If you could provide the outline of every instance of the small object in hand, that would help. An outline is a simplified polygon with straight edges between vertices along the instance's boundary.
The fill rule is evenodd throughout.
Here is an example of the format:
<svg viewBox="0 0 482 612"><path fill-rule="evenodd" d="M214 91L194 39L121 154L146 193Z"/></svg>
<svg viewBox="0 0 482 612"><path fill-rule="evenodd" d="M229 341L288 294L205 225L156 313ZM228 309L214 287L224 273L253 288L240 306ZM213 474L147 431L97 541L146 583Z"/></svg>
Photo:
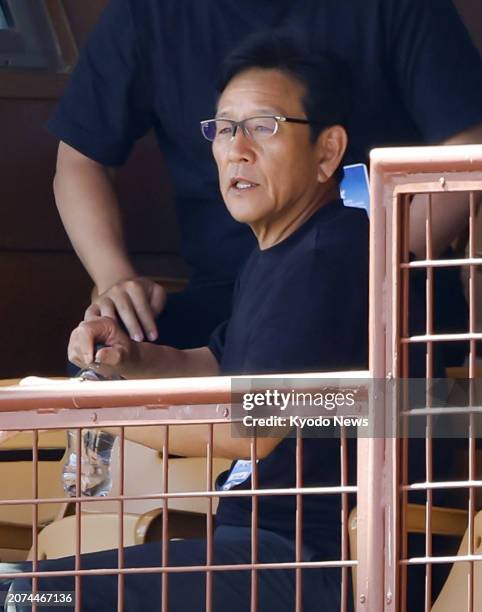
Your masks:
<svg viewBox="0 0 482 612"><path fill-rule="evenodd" d="M126 380L123 377L117 374L112 366L96 363L95 362L90 364L85 368L81 369L77 374L76 378L81 380L98 381Z"/></svg>
<svg viewBox="0 0 482 612"><path fill-rule="evenodd" d="M81 430L80 460L80 486L82 495L103 497L108 495L112 487L111 471L110 467L112 450L117 436L111 434L100 429L85 429ZM68 438L67 457L62 474L62 486L69 496L73 497L77 496L77 440L78 430L67 430ZM76 378L81 380L92 381L125 380L115 372L112 367L96 363L92 363L87 367L79 371Z"/></svg>

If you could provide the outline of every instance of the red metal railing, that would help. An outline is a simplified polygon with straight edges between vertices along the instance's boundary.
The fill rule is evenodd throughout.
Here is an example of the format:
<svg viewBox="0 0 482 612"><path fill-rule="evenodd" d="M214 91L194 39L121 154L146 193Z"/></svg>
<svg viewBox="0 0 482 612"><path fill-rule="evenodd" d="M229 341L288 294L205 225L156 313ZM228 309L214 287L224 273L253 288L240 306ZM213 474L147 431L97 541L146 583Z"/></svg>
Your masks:
<svg viewBox="0 0 482 612"><path fill-rule="evenodd" d="M0 508L30 503L33 509L32 524L32 571L21 573L24 578L33 578L33 589L40 577L75 576L75 610L81 610L82 576L116 574L118 578L118 610L124 609L124 576L134 573L160 573L162 577L162 611L168 610L169 601L168 578L170 573L202 571L206 573L206 610L213 610L213 574L219 572L244 570L251 573L251 611L257 611L257 572L261 569L295 569L296 610L301 612L303 595L302 572L304 568L342 567L341 596L341 611L348 611L350 580L349 568L356 566L356 561L350 558L348 542L348 495L356 493L356 486L348 484L348 474L346 440L340 440L341 470L339 486L304 487L302 478L303 440L298 434L296 448L296 487L275 489L259 489L257 480L256 453L256 438L251 439L252 490L235 491L236 496L246 496L252 498L252 542L250 563L223 565L214 565L213 521L213 504L215 499L231 496L233 492L213 490L213 433L216 425L231 421L231 377L109 382L69 381L33 386L6 387L0 390L0 411L3 430L33 430L33 485L31 498L0 499ZM118 504L118 565L117 569L82 569L82 508L101 503L97 498L79 496L68 499L75 507L75 566L73 571L58 570L53 572L40 571L38 563L38 507L43 504L65 502L63 497L41 498L38 493L38 438L42 430L94 427L119 427L120 454L119 463L119 492L105 499ZM342 558L322 561L302 561L302 533L303 527L302 506L305 495L340 495L342 499ZM258 499L260 495L280 496L291 495L296 497L296 536L295 557L292 563L261 563L258 558L257 526L258 518ZM124 483L125 452L124 447L125 427L161 426L163 432L162 453L162 492L129 496ZM202 565L176 566L169 565L169 518L168 501L180 498L207 498L206 529L206 563ZM136 568L126 567L124 544L124 503L139 499L159 501L162 508L162 562L158 567ZM169 451L169 430L187 424L207 424L209 428L206 450L206 490L170 492L168 479ZM367 371L305 375L283 375L280 379L294 378L306 380L308 391L312 379L315 391L320 391L320 381L326 380L326 390L333 389L331 380L358 377L362 388L368 376ZM80 490L80 461L77 461L77 490ZM16 572L2 573L3 578L15 578ZM77 455L81 453L79 434L77 440Z"/></svg>
<svg viewBox="0 0 482 612"><path fill-rule="evenodd" d="M376 150L371 155L372 202L371 215L371 284L370 305L371 373L376 378L409 377L409 347L422 343L426 352L426 380L434 377L434 346L438 343L466 342L468 347L466 377L473 380L477 377L477 342L482 341L482 328L477 326L476 314L482 303L482 284L476 279L482 268L481 238L477 249L476 222L477 206L482 190L482 145L453 147L434 147ZM433 418L438 412L432 408L432 395L427 391L425 423L425 454L426 480L421 483L409 482L407 465L410 441L396 439L372 440L367 443L379 460L374 463L373 488L370 494L383 499L371 517L373 524L384 519L385 531L384 538L373 531L367 545L373 556L365 564L360 556L358 591L363 588L364 572L383 571L385 578L383 587L373 592L368 610L407 610L407 569L418 564L425 565L425 611L432 610L432 568L435 563L470 563L468 574L467 611L474 611L474 560L482 558L473 554L473 544L476 489L482 487L482 481L476 479L476 454L474 413L481 404L481 398L469 397L470 426L467 434L469 449L469 477L452 482L433 482ZM433 498L434 491L466 487L469 491L468 514L468 555L435 556L432 548L434 507ZM453 333L440 333L434 326L434 270L453 266L468 270L468 301L469 321L468 330ZM468 229L468 244L466 252L451 260L434 257L434 217L443 214L444 202L440 194L457 194L466 201ZM425 553L423 557L411 557L407 543L409 492L425 490ZM410 335L409 276L414 270L426 272L426 333ZM427 197L425 221L425 260L411 261L409 249L411 218L411 197ZM407 418L414 415L408 409L405 414ZM381 412L374 417L384 420Z"/></svg>
<svg viewBox="0 0 482 612"><path fill-rule="evenodd" d="M425 411L417 411L425 417L425 482L410 482L407 465L410 448L407 438L385 437L359 438L358 446L357 486L348 485L346 440L340 442L341 469L339 486L303 487L302 474L303 440L298 435L296 453L296 486L288 489L257 490L256 441L251 442L251 458L253 462L252 490L235 492L253 498L251 562L238 565L214 565L213 520L215 500L233 493L213 490L213 428L230 420L231 378L198 378L187 379L93 383L85 382L0 390L1 429L33 431L32 494L30 498L0 499L0 507L32 504L33 569L22 575L40 579L46 573L38 571L38 509L41 504L66 501L62 498L39 498L38 475L39 430L116 426L120 428L119 493L108 498L118 504L119 517L118 569L81 570L81 509L94 500L83 497L72 498L76 512L75 571L50 574L76 576L76 610L80 610L82 576L90 573L118 575L118 609L123 609L124 588L123 577L132 573L160 573L162 577L162 610L167 610L169 598L167 577L170 573L200 571L206 572L206 611L213 607L213 577L216 572L245 570L251 573L251 611L257 608L257 572L261 569L293 568L296 576L296 612L302 610L302 568L340 567L342 572L341 591L342 610L348 609L349 568L357 567L356 608L360 611L380 612L407 609L407 569L422 564L425 568L425 610L432 609L432 567L439 563L468 563L467 584L467 612L475 610L474 564L482 561L482 556L474 554L476 494L482 483L477 477L475 415L480 409L480 398L469 396L468 478L441 482L433 479L433 418L437 413L427 392ZM434 347L442 342L467 342L467 378L477 378L477 344L482 338L476 315L481 300L477 274L482 265L476 234L477 201L482 189L482 147L478 146L380 150L372 153L371 263L370 280L370 373L356 373L357 378L392 379L407 377L410 369L410 346L424 344L426 349L426 380L434 375ZM341 559L311 562L303 561L301 543L303 498L313 494L340 495L342 500ZM259 495L295 495L297 516L295 557L292 563L260 563L258 559L257 508ZM162 469L162 492L130 496L124 486L124 428L135 426L163 426ZM138 499L158 500L162 507L162 563L156 568L125 568L123 515L125 502ZM206 528L207 555L205 565L176 567L168 565L169 501L180 498L207 499ZM209 425L206 449L206 490L171 492L168 481L169 429L187 423ZM432 545L435 516L433 497L435 490L468 489L468 554L435 556ZM434 322L434 270L454 266L468 270L468 330L452 333L439 333ZM456 193L467 198L468 250L454 260L434 258L433 218L441 213L439 194ZM410 200L415 193L428 197L425 221L425 259L412 262L409 254ZM426 271L426 333L410 335L409 279L414 270ZM412 557L406 540L410 524L408 502L410 493L425 490L424 556ZM387 411L386 395L371 397L370 416L372 431L388 431L392 414ZM348 540L348 495L357 493L357 537L358 561L350 559ZM306 375L314 379L343 378L340 373ZM413 416L410 407L402 414L407 420ZM355 373L345 373L346 378L353 378Z"/></svg>

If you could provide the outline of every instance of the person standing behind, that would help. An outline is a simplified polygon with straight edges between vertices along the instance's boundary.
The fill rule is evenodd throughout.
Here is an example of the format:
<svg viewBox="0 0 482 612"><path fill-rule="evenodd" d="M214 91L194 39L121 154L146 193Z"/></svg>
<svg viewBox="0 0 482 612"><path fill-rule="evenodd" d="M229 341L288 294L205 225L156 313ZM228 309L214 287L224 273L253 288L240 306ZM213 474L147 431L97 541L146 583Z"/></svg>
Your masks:
<svg viewBox="0 0 482 612"><path fill-rule="evenodd" d="M255 243L249 229L231 220L218 194L215 168L208 147L196 140L194 127L215 105L215 75L221 58L250 32L287 24L302 31L314 52L325 51L339 55L350 66L354 81L352 109L348 124L351 136L345 163L364 162L373 146L427 143L461 143L482 142L482 63L450 0L326 0L270 1L204 0L197 2L170 0L111 0L82 53L67 90L48 126L60 140L54 188L58 210L74 247L101 294L86 311L86 319L103 314L120 319L133 340L152 340L182 348L203 346L218 323L229 316L234 279ZM147 278L139 277L126 251L112 171L126 161L135 142L153 127L175 184L177 212L181 231L181 252L193 271L187 290L167 298L163 288ZM443 202L443 214L434 214L434 254L441 254L464 224L465 204L455 198ZM410 251L424 258L424 206L414 201ZM452 289L449 312L455 310Z"/></svg>

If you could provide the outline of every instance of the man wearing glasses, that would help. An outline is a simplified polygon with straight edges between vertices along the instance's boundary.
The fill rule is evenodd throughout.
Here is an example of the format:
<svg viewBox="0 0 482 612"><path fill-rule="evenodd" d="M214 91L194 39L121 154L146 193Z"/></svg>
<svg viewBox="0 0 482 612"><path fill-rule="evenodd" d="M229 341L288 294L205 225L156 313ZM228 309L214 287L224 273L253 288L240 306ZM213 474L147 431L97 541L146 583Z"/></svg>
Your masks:
<svg viewBox="0 0 482 612"><path fill-rule="evenodd" d="M339 193L340 164L347 145L345 122L347 103L345 76L341 66L326 57L307 54L302 44L288 37L274 34L249 39L226 61L215 118L201 121L202 134L210 141L218 170L220 190L231 217L249 226L258 241L238 279L231 317L217 328L207 346L188 350L132 340L111 317L101 317L82 323L72 334L68 357L80 367L95 360L112 365L125 377L183 376L331 370L364 368L367 357L368 220L364 211L343 207ZM267 562L295 561L296 496L260 496L258 503L258 561ZM306 561L340 559L340 500L338 495L307 495L303 502L303 556ZM216 516L214 564L251 563L251 498L236 495L222 497ZM259 488L277 488L296 486L296 439L290 438L260 437L257 444ZM236 492L251 488L250 438L231 436L231 424L214 427L213 455L233 458L232 470L221 475L216 484L219 490ZM308 438L304 440L303 477L304 486L325 486L339 484L339 441L334 438ZM295 608L295 572L291 570L258 571L258 612L292 612ZM340 571L327 569L304 570L303 610L338 610L340 603ZM251 571L213 572L215 612L250 610ZM206 583L204 573L169 574L169 611L188 612L204 609ZM125 575L125 610L160 610L160 574ZM116 610L117 577L83 577L82 611ZM169 448L172 453L185 456L205 455L208 432L201 426L170 427ZM206 541L187 540L170 544L169 564L179 565L205 564ZM159 565L159 544L127 548L125 567ZM161 434L154 428L126 428L126 437L157 449L162 447ZM83 556L82 568L116 566L117 550ZM70 590L70 579L39 579L40 590ZM40 563L42 570L71 567L72 559ZM21 580L16 582L16 590L25 590ZM96 352L95 345L99 342L105 346Z"/></svg>
<svg viewBox="0 0 482 612"><path fill-rule="evenodd" d="M450 0L347 0L341 3L330 0L268 0L205 0L197 2L170 0L111 0L82 55L69 86L49 127L61 141L54 187L58 208L72 243L101 294L86 314L87 318L101 314L120 318L132 339L148 339L183 348L204 346L216 325L229 316L234 280L255 243L251 231L231 219L219 197L215 169L207 147L195 139L194 125L209 115L215 101L214 81L220 59L251 32L288 24L300 30L315 51L331 51L346 60L353 77L353 102L349 117L350 141L345 158L346 163L364 162L373 146L422 143L481 142L482 102L482 74L480 57L472 45ZM181 235L181 253L193 271L187 290L166 299L163 289L147 278L140 278L129 257L123 239L118 202L113 187L111 168L123 165L135 142L153 127L173 180ZM434 252L441 253L460 229L460 212L457 202L445 202L434 232ZM424 208L414 206L411 251L424 258ZM447 299L436 302L454 304L454 290Z"/></svg>

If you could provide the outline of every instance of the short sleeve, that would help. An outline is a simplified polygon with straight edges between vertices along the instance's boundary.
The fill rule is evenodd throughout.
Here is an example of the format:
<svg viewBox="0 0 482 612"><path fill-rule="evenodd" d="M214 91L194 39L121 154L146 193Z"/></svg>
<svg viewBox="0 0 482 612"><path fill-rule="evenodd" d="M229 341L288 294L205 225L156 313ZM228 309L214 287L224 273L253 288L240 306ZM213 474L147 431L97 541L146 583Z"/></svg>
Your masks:
<svg viewBox="0 0 482 612"><path fill-rule="evenodd" d="M222 323L215 329L211 335L208 345L208 347L218 362L221 363L222 357L223 355L226 337L226 331L228 326L229 320Z"/></svg>
<svg viewBox="0 0 482 612"><path fill-rule="evenodd" d="M123 164L132 149L134 142L148 130L151 124L150 93L137 42L137 36L132 18L129 0L111 0L81 53L79 60L65 91L47 127L54 135L85 155L105 165L116 166Z"/></svg>
<svg viewBox="0 0 482 612"><path fill-rule="evenodd" d="M451 0L382 0L381 5L386 25L387 72L395 81L395 86L407 109L428 143L436 143L482 122L482 61L479 53L473 44Z"/></svg>

